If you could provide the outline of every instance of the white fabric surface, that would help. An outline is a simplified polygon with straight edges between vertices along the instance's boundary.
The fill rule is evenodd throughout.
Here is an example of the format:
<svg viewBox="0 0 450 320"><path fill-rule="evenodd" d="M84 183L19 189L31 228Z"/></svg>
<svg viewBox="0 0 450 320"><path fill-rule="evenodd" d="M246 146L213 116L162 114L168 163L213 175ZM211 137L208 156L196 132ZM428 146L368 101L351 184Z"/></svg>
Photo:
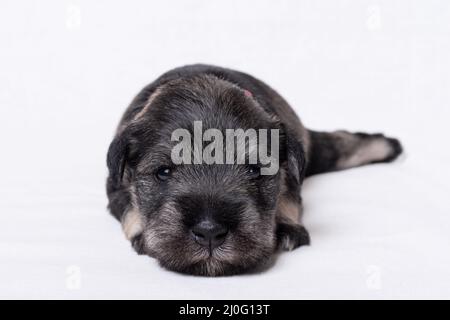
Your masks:
<svg viewBox="0 0 450 320"><path fill-rule="evenodd" d="M10 1L2 0L0 6L0 143L1 147L0 210L0 298L235 298L297 299L302 298L450 298L450 232L448 124L450 113L450 3L446 1L349 1L208 1ZM106 175L105 154L120 116L137 91L161 73L173 67L194 62L210 63L240 69L263 79L279 91L295 108L309 128L329 130L341 128L374 132L380 131L401 138L407 154L395 164L379 165L319 176L308 180L304 185L305 223L311 234L312 246L281 255L275 265L264 274L217 278L205 278L180 275L161 269L153 259L135 254L121 232L119 224L107 213L104 185Z"/></svg>

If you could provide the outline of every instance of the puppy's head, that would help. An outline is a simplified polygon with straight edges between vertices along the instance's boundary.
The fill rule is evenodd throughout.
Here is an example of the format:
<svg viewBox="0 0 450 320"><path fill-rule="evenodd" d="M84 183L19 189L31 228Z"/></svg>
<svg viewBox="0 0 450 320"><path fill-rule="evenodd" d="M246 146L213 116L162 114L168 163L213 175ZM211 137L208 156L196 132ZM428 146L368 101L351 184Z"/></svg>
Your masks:
<svg viewBox="0 0 450 320"><path fill-rule="evenodd" d="M300 183L298 154L291 156L294 168L290 168L289 151L284 130L275 117L268 114L248 92L228 82L212 76L202 76L193 78L175 80L163 85L153 92L144 106L135 112L128 122L123 123L109 149L108 162L110 173L108 180L108 194L112 213L121 220L127 237L131 240L139 239L140 250L157 259L165 267L171 270L192 274L214 276L241 273L260 267L269 261L276 249L275 220L280 195L289 183ZM183 129L192 134L192 153L195 153L195 121L202 121L202 133L211 127L226 135L226 129L280 129L279 155L276 159L281 167L275 174L261 175L261 164L235 163L188 163L174 164L172 154L176 141L171 140L174 130ZM250 154L252 146L247 144L246 157ZM202 141L200 147L206 147L207 142Z"/></svg>

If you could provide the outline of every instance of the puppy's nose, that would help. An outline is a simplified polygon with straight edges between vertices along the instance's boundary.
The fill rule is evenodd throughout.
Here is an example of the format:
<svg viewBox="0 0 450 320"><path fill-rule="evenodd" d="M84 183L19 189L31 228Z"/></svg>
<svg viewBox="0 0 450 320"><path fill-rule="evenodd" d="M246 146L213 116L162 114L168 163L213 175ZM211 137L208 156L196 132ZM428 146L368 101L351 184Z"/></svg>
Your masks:
<svg viewBox="0 0 450 320"><path fill-rule="evenodd" d="M221 245L225 240L226 236L228 233L228 229L221 225L210 220L204 220L199 223L193 227L191 231L195 239L195 241L203 246L213 249Z"/></svg>

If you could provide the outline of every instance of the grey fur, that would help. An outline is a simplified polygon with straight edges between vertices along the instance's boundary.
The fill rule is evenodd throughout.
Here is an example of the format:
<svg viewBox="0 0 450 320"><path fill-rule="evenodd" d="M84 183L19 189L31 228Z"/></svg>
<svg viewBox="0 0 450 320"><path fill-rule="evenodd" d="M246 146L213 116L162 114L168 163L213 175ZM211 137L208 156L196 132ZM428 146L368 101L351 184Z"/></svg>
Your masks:
<svg viewBox="0 0 450 320"><path fill-rule="evenodd" d="M354 134L345 132L323 133L307 130L284 99L264 83L244 73L212 66L195 65L175 69L163 75L140 92L125 112L108 152L109 177L107 183L107 191L111 213L122 222L124 230L137 252L154 257L165 267L171 270L198 275L217 276L249 272L269 264L278 250L292 250L299 246L309 244L309 234L301 224L302 207L300 193L304 176L377 162L391 161L402 151L398 141L380 135ZM205 128L230 129L277 129L281 131L280 170L276 175L256 178L250 175L246 165L182 165L172 168L173 173L168 181L160 182L155 174L161 166L171 166L170 151L174 143L170 140L171 132L181 127L192 131L192 123L201 119ZM223 244L213 250L196 243L190 228L206 217L227 226L228 232Z"/></svg>

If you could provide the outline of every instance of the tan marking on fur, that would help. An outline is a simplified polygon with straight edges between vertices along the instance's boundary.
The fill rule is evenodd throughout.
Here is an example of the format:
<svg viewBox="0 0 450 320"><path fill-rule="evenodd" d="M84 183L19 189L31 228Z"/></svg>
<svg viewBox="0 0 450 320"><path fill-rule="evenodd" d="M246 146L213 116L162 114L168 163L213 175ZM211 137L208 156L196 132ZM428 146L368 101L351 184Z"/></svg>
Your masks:
<svg viewBox="0 0 450 320"><path fill-rule="evenodd" d="M355 153L350 156L344 159L340 159L337 164L337 169L345 169L360 166L375 161L380 161L388 157L391 152L392 152L392 148L386 140L382 138L369 141L364 145L358 147Z"/></svg>
<svg viewBox="0 0 450 320"><path fill-rule="evenodd" d="M299 223L300 218L300 214L299 205L287 199L283 196L281 196L281 197L278 204L277 211L280 216L285 218L292 222L293 223Z"/></svg>
<svg viewBox="0 0 450 320"><path fill-rule="evenodd" d="M309 158L309 153L311 144L310 135L307 129L302 125L300 129L301 130L301 134L302 140L303 145L306 159L308 160Z"/></svg>
<svg viewBox="0 0 450 320"><path fill-rule="evenodd" d="M143 231L143 223L140 212L136 209L134 208L123 215L122 220L122 228L125 235L128 240L132 240L131 239L139 234Z"/></svg>
<svg viewBox="0 0 450 320"><path fill-rule="evenodd" d="M162 87L160 86L151 94L145 105L142 109L142 110L138 112L132 120L133 122L138 120L146 113L150 106L152 104L156 97L160 95L162 91Z"/></svg>
<svg viewBox="0 0 450 320"><path fill-rule="evenodd" d="M154 92L150 95L146 103L142 109L134 116L132 120L120 124L117 130L117 134L121 133L129 124L138 121L148 110L151 104L152 104L156 97L160 95L162 91L163 86L159 86L161 87L156 88Z"/></svg>
<svg viewBox="0 0 450 320"><path fill-rule="evenodd" d="M299 223L302 215L302 205L294 202L288 199L283 195L287 192L286 179L286 172L284 168L280 169L282 185L281 186L280 195L277 206L277 212L276 210L278 216L284 219L285 217L289 221L296 224Z"/></svg>

